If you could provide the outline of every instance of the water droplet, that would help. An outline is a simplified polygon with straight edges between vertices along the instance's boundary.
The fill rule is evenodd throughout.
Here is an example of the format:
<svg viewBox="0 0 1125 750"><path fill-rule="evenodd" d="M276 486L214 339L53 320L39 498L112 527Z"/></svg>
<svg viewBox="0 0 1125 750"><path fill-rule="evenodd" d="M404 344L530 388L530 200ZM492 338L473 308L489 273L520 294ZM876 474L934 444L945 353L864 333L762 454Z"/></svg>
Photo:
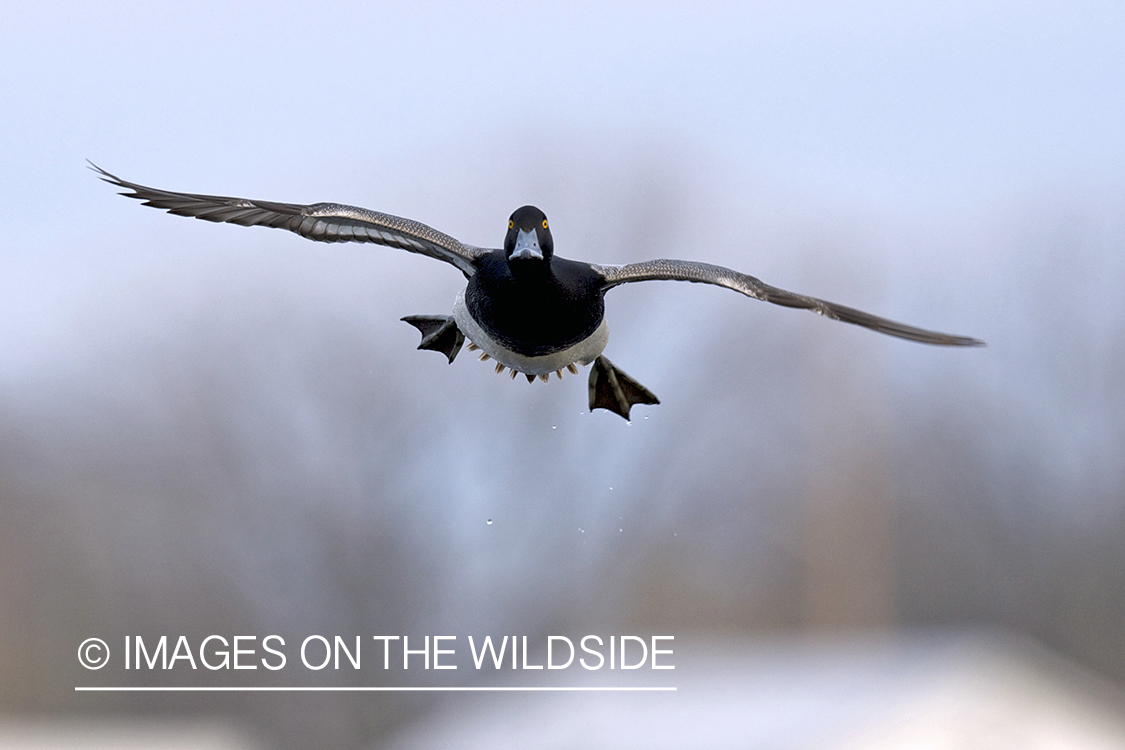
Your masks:
<svg viewBox="0 0 1125 750"><path fill-rule="evenodd" d="M644 419L647 420L649 419L649 415L645 414L647 415L644 415Z"/></svg>
<svg viewBox="0 0 1125 750"><path fill-rule="evenodd" d="M623 534L623 528L619 528L619 532L622 532Z"/></svg>
<svg viewBox="0 0 1125 750"><path fill-rule="evenodd" d="M553 430L557 429L557 425L553 425L552 427L552 431Z"/></svg>
<svg viewBox="0 0 1125 750"><path fill-rule="evenodd" d="M486 523L488 524L486 525L492 525L493 523L493 519L487 519Z"/></svg>
<svg viewBox="0 0 1125 750"><path fill-rule="evenodd" d="M580 533L585 533L585 530L580 527L578 529Z"/></svg>

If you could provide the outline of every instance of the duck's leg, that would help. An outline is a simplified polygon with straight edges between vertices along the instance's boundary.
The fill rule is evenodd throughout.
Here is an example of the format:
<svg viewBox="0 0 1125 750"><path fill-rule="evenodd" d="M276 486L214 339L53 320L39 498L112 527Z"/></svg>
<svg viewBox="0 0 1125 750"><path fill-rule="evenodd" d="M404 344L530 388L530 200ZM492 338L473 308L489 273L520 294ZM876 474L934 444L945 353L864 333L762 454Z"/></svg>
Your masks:
<svg viewBox="0 0 1125 750"><path fill-rule="evenodd" d="M465 340L464 334L459 330L452 316L408 316L401 319L415 327L421 332L422 336L421 342L417 348L421 350L432 350L440 352L447 356L449 363L453 362Z"/></svg>
<svg viewBox="0 0 1125 750"><path fill-rule="evenodd" d="M593 363L589 378L589 393L590 409L603 408L618 414L628 421L631 407L635 404L659 404L659 400L653 393L619 369L603 356L598 356Z"/></svg>

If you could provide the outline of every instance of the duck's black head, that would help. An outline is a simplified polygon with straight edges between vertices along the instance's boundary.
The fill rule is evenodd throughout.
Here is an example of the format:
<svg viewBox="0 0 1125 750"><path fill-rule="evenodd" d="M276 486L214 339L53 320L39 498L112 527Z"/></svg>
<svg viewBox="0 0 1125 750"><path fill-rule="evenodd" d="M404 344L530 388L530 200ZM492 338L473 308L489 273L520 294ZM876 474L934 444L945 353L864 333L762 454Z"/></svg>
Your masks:
<svg viewBox="0 0 1125 750"><path fill-rule="evenodd" d="M553 255L553 241L546 216L541 210L533 206L523 206L515 211L510 218L508 230L504 243L504 252L509 264L538 263L548 263Z"/></svg>

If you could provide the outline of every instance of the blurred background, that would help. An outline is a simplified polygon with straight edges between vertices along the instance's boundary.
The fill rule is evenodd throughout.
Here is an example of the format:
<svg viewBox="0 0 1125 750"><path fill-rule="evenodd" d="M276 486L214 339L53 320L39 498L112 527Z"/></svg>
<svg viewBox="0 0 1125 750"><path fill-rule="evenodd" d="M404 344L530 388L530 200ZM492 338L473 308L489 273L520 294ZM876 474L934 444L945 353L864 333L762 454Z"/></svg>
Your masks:
<svg viewBox="0 0 1125 750"><path fill-rule="evenodd" d="M1053 716L1043 705L1078 705L1102 718L1100 740L1039 747L1120 747L1125 641L1125 7L1113 2L580 3L534 8L525 3L54 3L8 6L0 32L0 175L0 730L0 739L108 737L181 737L185 747L464 747L486 735L467 718L533 716L517 746L600 747L574 727L598 727L618 747L692 746L706 729L709 747L825 747L872 726L862 747L922 746L877 728L908 682L983 707L988 686L1036 685L1058 679L1018 716ZM929 328L985 338L987 349L930 348L693 284L634 284L609 294L610 359L660 396L661 406L634 408L632 422L586 408L585 373L546 385L495 377L489 364L422 351L402 315L447 313L464 280L452 267L385 247L315 244L289 234L174 218L120 197L85 168L85 158L129 180L166 189L285 201L350 203L420 220L474 245L498 246L512 209L533 202L549 214L559 255L608 264L671 256L729 265L781 286ZM439 694L77 694L75 685L491 685L476 670L205 674L82 670L74 655L82 639L270 635L463 635L675 634L678 693L531 699ZM679 728L644 741L645 716ZM919 732L955 725L931 722L917 709Z"/></svg>

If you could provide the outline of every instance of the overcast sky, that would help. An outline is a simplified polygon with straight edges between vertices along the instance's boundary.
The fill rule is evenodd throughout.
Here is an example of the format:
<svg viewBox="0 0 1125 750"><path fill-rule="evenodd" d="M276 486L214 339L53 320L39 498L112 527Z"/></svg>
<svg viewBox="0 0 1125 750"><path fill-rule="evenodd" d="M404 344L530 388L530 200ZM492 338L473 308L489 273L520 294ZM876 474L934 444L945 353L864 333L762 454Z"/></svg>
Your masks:
<svg viewBox="0 0 1125 750"><path fill-rule="evenodd" d="M326 190L360 172L372 193L403 175L375 173L378 164L407 168L403 155L440 151L456 170L470 170L494 148L523 149L519 140L554 135L558 151L594 137L617 143L674 143L723 163L732 174L871 201L959 204L1046 187L1118 187L1125 172L1125 44L1125 9L1118 3L1062 2L826 3L578 3L558 11L527 3L419 4L383 3L40 3L16 3L0 28L4 194L10 239L74 235L74 223L58 221L61 212L87 220L107 209L77 166L87 157L136 179L257 187L319 175L309 190Z"/></svg>

